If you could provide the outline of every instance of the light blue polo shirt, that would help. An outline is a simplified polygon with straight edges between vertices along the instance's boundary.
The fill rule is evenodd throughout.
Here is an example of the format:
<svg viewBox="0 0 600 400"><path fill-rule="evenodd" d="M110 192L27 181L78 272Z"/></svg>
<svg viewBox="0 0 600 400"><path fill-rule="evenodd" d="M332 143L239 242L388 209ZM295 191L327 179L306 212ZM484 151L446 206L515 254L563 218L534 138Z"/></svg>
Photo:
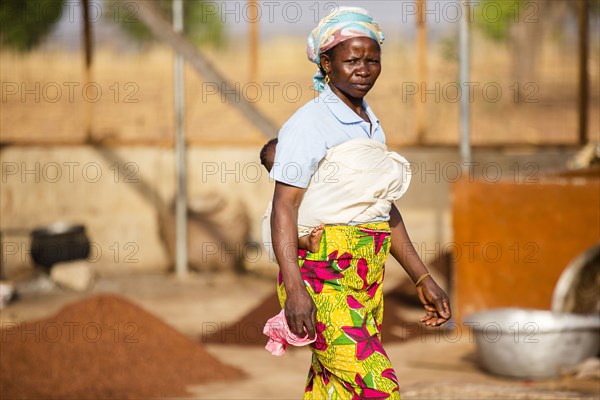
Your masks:
<svg viewBox="0 0 600 400"><path fill-rule="evenodd" d="M312 177L317 168L318 164L330 148L355 138L369 138L385 144L385 135L377 118L367 103L363 99L363 105L372 123L372 127L349 107L327 86L317 98L308 102L289 118L279 132L274 165L269 175L275 180L297 187L307 188Z"/></svg>

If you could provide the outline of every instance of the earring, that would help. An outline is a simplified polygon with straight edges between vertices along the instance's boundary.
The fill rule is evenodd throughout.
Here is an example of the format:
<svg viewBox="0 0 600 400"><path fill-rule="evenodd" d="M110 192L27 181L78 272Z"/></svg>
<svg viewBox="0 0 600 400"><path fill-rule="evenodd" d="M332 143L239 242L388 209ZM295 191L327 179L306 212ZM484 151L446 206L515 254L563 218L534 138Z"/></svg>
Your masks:
<svg viewBox="0 0 600 400"><path fill-rule="evenodd" d="M329 84L330 80L330 78L328 74L326 74L326 76L324 80L325 83L328 84Z"/></svg>

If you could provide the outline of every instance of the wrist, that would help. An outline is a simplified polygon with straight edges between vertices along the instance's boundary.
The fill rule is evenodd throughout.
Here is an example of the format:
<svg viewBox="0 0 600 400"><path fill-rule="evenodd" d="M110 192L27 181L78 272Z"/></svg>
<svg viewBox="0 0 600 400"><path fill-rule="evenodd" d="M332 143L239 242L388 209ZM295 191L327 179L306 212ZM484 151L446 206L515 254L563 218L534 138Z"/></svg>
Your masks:
<svg viewBox="0 0 600 400"><path fill-rule="evenodd" d="M286 293L288 297L293 296L295 296L304 292L306 292L306 287L305 289L304 281L300 278L298 279L289 279L288 281L284 280L284 288Z"/></svg>
<svg viewBox="0 0 600 400"><path fill-rule="evenodd" d="M430 280L432 280L431 274L428 272L426 272L418 277L416 281L414 282L415 286L419 286L420 285L424 282Z"/></svg>

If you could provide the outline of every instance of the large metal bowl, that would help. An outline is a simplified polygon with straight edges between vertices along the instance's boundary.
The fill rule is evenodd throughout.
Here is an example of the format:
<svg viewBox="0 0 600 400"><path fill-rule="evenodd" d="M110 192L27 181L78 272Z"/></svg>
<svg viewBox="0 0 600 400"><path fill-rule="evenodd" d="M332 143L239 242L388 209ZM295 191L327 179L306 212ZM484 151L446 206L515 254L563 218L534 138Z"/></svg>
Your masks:
<svg viewBox="0 0 600 400"><path fill-rule="evenodd" d="M559 312L565 312L581 314L600 313L600 298L598 295L600 292L600 242L594 246L579 254L574 260L570 262L562 273L554 289L552 300L552 311Z"/></svg>
<svg viewBox="0 0 600 400"><path fill-rule="evenodd" d="M581 315L566 313L556 313L548 311L512 308L505 308L481 312L468 316L463 322L473 330L477 347L478 357L483 368L494 374L511 377L539 379L557 377L562 367L576 364L589 357L595 356L600 348L600 315Z"/></svg>

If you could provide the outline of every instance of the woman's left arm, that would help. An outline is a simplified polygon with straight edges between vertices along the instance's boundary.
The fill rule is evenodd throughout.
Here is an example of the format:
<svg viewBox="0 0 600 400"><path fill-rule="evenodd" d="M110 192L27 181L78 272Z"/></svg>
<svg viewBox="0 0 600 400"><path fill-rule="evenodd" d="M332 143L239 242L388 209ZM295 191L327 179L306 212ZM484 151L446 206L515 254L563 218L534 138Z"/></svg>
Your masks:
<svg viewBox="0 0 600 400"><path fill-rule="evenodd" d="M417 290L418 296L424 307L427 315L419 320L429 326L437 326L443 324L451 317L451 313L448 296L437 284L428 272L426 267L423 263L416 251L409 237L401 215L396 206L392 204L390 215L391 239L391 254L398 261L408 274L413 282L417 283Z"/></svg>

